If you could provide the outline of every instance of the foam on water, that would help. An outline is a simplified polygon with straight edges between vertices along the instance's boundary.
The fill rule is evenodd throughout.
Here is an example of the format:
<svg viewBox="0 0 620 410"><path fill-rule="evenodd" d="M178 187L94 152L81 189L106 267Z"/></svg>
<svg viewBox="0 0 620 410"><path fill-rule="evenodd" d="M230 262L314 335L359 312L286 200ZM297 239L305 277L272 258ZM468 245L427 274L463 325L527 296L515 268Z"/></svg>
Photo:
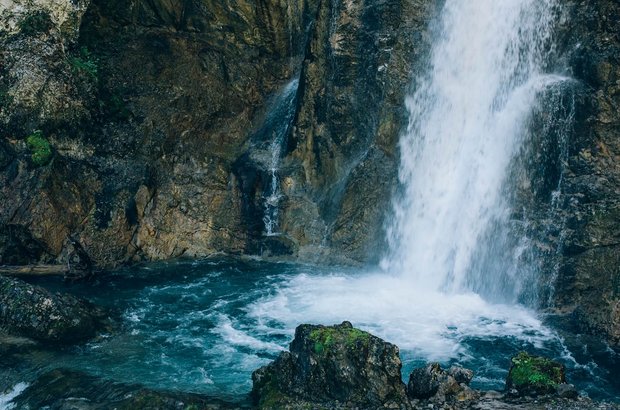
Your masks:
<svg viewBox="0 0 620 410"><path fill-rule="evenodd" d="M4 393L0 393L0 410L11 410L15 409L15 404L12 403L14 399L18 397L28 386L28 384L24 382L20 382Z"/></svg>
<svg viewBox="0 0 620 410"><path fill-rule="evenodd" d="M218 322L213 332L220 336L226 343L234 346L245 347L255 351L274 352L284 351L283 347L274 343L262 341L252 336L248 333L234 327L232 321L228 316L219 313L218 318Z"/></svg>
<svg viewBox="0 0 620 410"><path fill-rule="evenodd" d="M448 295L443 292L412 288L403 285L401 278L382 274L371 274L360 276L339 275L319 276L302 274L281 285L275 295L262 298L248 307L248 315L258 322L278 324L275 329L285 328L292 329L299 323L311 323L330 324L346 320L385 339L418 356L431 360L447 361L467 355L461 343L465 337L489 338L513 337L538 346L553 337L553 333L543 325L532 311L517 305L493 304L486 302L478 295L472 292Z"/></svg>

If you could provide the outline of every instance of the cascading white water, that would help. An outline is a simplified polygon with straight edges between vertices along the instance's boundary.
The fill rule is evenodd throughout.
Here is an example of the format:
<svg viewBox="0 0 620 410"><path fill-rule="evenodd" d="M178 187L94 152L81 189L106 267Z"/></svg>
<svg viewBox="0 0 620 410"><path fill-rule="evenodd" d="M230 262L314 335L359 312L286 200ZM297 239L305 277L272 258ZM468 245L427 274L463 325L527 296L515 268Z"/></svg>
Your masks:
<svg viewBox="0 0 620 410"><path fill-rule="evenodd" d="M410 117L409 126L400 143L401 152L400 179L405 191L395 204L395 219L388 233L391 253L382 263L388 271L400 273L417 287L451 292L486 290L493 298L511 302L521 291L521 285L527 276L525 267L515 271L520 246L509 234L510 205L505 198L510 188L507 177L512 162L521 145L537 94L550 84L562 80L560 76L544 74L545 59L550 47L555 4L554 0L447 0L444 6L439 36L434 45L428 75L419 82L417 90L406 102Z"/></svg>

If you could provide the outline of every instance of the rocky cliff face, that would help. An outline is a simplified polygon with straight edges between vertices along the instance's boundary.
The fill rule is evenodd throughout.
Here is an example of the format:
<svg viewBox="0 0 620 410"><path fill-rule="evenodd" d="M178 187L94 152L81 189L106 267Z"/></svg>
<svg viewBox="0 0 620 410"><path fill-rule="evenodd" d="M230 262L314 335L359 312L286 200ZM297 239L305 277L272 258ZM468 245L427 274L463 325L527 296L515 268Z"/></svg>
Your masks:
<svg viewBox="0 0 620 410"><path fill-rule="evenodd" d="M562 44L574 77L579 83L574 128L569 144L563 172L560 219L562 223L559 239L561 243L554 300L554 304L564 311L573 313L578 324L585 330L607 335L612 343L620 345L620 96L620 4L614 0L576 1L565 4L566 20L564 24L565 33Z"/></svg>
<svg viewBox="0 0 620 410"><path fill-rule="evenodd" d="M2 238L0 264L63 260L70 238L78 241L97 265L109 267L128 261L203 256L214 252L286 255L307 260L328 258L342 262L362 262L380 254L382 211L388 202L397 170L396 140L404 118L402 104L416 54L428 47L424 32L430 11L429 2L408 0L362 3L317 1L205 2L196 0L109 2L110 1L3 1L0 100L2 186L0 190ZM269 112L286 84L297 77L300 82L292 103L293 123L282 142L279 177L282 193L277 236L266 236L263 218L272 175L266 160L276 125L270 123ZM31 249L16 259L14 249Z"/></svg>

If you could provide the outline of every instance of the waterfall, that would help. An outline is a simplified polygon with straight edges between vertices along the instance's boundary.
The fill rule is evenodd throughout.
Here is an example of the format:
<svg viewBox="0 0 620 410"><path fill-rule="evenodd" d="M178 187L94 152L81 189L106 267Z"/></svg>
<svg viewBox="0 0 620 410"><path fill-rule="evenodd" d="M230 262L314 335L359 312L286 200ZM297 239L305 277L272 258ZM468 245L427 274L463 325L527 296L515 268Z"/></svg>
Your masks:
<svg viewBox="0 0 620 410"><path fill-rule="evenodd" d="M263 220L265 228L265 235L270 236L277 235L278 231L279 211L279 206L283 196L281 192L280 185L279 170L282 152L282 147L293 123L295 112L295 104L299 82L299 78L295 78L286 85L274 102L263 127L271 137L271 141L268 148L269 156L267 165L270 180L265 193L264 200L264 213Z"/></svg>
<svg viewBox="0 0 620 410"><path fill-rule="evenodd" d="M534 246L528 236L532 229L518 201L531 180L533 162L528 160L528 153L540 151L536 141L549 140L548 130L537 127L536 122L547 121L558 111L547 107L545 97L560 91L568 79L554 72L553 31L560 9L555 0L446 0L436 25L427 71L416 77L413 94L406 101L410 121L400 140L400 191L393 201L393 217L387 232L389 251L382 261L382 270L366 272L332 272L322 275L304 273L287 280L276 291L253 304L248 311L262 323L275 323L274 331L283 327L292 329L299 323L336 323L347 320L400 346L406 357L437 361L466 361L480 353L473 344L480 340L485 347L493 338L519 349L532 344L542 346L555 337L530 308L536 303L539 274ZM544 206L553 207L552 191L547 198L539 201ZM547 125L561 133L563 128L550 121Z"/></svg>
<svg viewBox="0 0 620 410"><path fill-rule="evenodd" d="M410 118L408 127L400 142L401 159L399 178L404 190L395 201L393 222L388 231L390 251L382 266L392 272L399 272L418 287L450 292L473 291L494 299L509 302L515 301L531 281L532 269L520 263L519 256L528 245L526 239L511 235L511 205L508 199L513 188L509 179L510 169L527 133L528 122L538 95L551 85L564 80L562 76L546 73L547 57L552 49L552 31L557 9L554 0L447 0L442 11L440 26L433 46L428 73L418 81L415 92L406 102Z"/></svg>

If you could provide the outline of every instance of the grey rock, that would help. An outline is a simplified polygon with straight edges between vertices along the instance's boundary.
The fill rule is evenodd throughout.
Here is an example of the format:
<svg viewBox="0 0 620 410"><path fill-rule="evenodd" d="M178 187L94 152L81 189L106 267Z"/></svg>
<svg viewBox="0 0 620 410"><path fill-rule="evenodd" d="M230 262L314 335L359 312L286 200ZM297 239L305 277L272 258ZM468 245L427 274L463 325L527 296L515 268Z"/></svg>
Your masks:
<svg viewBox="0 0 620 410"><path fill-rule="evenodd" d="M17 279L0 276L0 329L12 335L22 336L54 344L72 344L82 342L91 338L110 325L107 312L83 300L78 299L70 295L53 294L45 289L31 285Z"/></svg>
<svg viewBox="0 0 620 410"><path fill-rule="evenodd" d="M422 368L414 369L410 375L407 387L407 392L410 398L420 400L430 400L437 403L443 403L447 401L458 401L462 402L474 400L478 397L478 393L468 388L467 385L473 376L473 371L456 366L451 367L448 371L442 369L438 363L431 363Z"/></svg>
<svg viewBox="0 0 620 410"><path fill-rule="evenodd" d="M560 383L556 388L556 394L560 397L568 399L577 399L579 395L578 391L577 390L574 385L566 383Z"/></svg>
<svg viewBox="0 0 620 410"><path fill-rule="evenodd" d="M458 383L463 383L467 385L470 383L473 378L474 374L473 370L468 369L458 366L451 366L448 370L448 374L454 378Z"/></svg>

